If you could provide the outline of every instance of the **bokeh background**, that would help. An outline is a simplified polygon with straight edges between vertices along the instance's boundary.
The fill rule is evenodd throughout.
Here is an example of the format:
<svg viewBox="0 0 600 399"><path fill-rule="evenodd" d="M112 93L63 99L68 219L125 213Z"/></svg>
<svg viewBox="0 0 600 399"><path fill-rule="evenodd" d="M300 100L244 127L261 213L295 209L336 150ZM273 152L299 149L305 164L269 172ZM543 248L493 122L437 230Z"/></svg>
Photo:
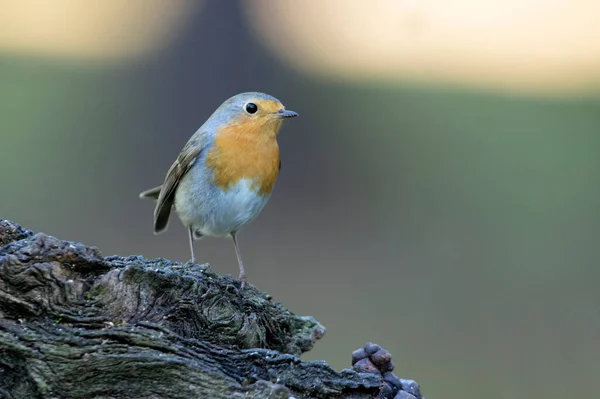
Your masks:
<svg viewBox="0 0 600 399"><path fill-rule="evenodd" d="M427 398L522 398L597 397L600 368L600 180L600 3L594 0L463 0L459 1L379 0L180 1L143 0L66 1L0 0L0 215L34 230L98 246L106 254L136 254L187 261L186 231L176 219L164 235L151 234L153 203L137 199L138 192L157 185L187 139L222 101L240 91L258 90L273 94L302 117L286 122L280 136L283 167L274 194L262 215L239 236L250 281L298 314L313 315L329 329L305 359L323 359L337 369L349 367L351 351L372 340L393 352L399 376L418 380ZM197 256L220 273L237 275L235 255L230 240L206 239L196 243Z"/></svg>

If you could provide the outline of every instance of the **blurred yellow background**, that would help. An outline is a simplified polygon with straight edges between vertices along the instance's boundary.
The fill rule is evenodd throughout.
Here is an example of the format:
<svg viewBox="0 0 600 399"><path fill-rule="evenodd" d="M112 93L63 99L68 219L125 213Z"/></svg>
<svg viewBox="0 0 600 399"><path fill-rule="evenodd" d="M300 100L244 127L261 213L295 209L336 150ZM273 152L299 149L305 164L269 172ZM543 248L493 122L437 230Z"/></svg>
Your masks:
<svg viewBox="0 0 600 399"><path fill-rule="evenodd" d="M280 139L283 167L273 196L261 216L240 234L240 243L250 281L298 314L313 315L328 328L327 334L304 359L323 359L337 369L350 366L350 352L372 340L393 353L400 377L416 379L427 397L500 398L597 397L596 379L600 372L600 269L599 265L600 209L600 3L591 0L429 1L408 0L344 1L134 1L0 0L0 215L31 229L100 247L104 254L137 255L188 260L186 231L176 219L164 235L152 235L152 203L137 198L138 192L158 184L185 142L223 100L240 91L260 90L278 97L301 117L285 123ZM205 239L196 244L197 257L219 273L237 274L237 262L229 240Z"/></svg>

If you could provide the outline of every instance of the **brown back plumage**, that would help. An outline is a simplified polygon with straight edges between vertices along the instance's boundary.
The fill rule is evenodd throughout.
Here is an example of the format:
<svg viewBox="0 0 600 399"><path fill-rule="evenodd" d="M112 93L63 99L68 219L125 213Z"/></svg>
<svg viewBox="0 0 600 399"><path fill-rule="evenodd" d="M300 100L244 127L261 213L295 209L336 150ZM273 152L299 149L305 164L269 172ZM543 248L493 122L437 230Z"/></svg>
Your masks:
<svg viewBox="0 0 600 399"><path fill-rule="evenodd" d="M154 215L154 233L158 234L166 230L174 200L176 189L181 179L193 164L196 158L205 147L206 139L206 134L203 134L199 131L191 137L184 147L176 160L169 169L162 185L140 193L140 198L152 198L157 200Z"/></svg>

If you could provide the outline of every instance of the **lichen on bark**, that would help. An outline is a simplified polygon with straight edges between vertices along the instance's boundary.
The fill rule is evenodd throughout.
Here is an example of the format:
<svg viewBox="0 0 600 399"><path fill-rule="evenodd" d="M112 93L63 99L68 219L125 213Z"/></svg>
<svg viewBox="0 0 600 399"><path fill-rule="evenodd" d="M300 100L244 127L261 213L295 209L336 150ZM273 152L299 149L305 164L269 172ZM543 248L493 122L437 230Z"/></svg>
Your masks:
<svg viewBox="0 0 600 399"><path fill-rule="evenodd" d="M383 352L357 360L354 369L335 371L323 362L302 362L297 355L309 350L326 331L313 317L296 315L251 285L241 289L238 281L230 277L215 275L207 265L183 264L163 259L146 259L140 256L118 257L103 257L97 248L29 231L12 222L0 219L0 398L330 398L420 397L404 387L407 383L392 375L391 356Z"/></svg>

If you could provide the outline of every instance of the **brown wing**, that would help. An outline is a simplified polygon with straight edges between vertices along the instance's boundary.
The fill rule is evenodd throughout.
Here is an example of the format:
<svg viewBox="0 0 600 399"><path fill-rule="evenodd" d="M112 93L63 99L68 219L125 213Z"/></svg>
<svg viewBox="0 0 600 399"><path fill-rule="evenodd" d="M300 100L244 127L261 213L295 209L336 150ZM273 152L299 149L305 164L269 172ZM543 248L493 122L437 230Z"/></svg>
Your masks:
<svg viewBox="0 0 600 399"><path fill-rule="evenodd" d="M163 232L167 227L170 213L174 200L176 189L181 179L193 164L197 156L201 153L205 146L204 141L205 135L194 135L186 144L178 157L168 171L164 182L158 196L156 207L154 213L154 232L157 234Z"/></svg>

